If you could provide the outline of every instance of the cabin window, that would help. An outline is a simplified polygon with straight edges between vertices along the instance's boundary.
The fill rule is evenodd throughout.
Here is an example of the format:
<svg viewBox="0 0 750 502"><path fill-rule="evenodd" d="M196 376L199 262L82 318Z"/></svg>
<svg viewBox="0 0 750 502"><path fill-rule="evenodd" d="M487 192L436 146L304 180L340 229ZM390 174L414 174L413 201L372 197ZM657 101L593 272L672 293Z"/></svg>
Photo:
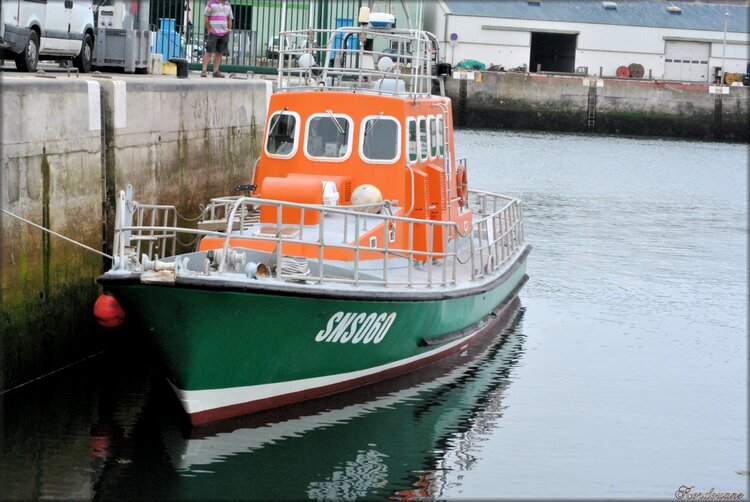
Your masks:
<svg viewBox="0 0 750 502"><path fill-rule="evenodd" d="M409 162L416 162L417 158L418 142L417 137L417 122L413 119L408 119L408 148Z"/></svg>
<svg viewBox="0 0 750 502"><path fill-rule="evenodd" d="M276 157L290 157L295 153L297 146L299 116L296 113L280 111L273 114L269 122L269 127L266 144L266 152L269 156Z"/></svg>
<svg viewBox="0 0 750 502"><path fill-rule="evenodd" d="M427 159L429 146L428 141L427 122L424 117L419 117L419 156L421 161L425 161Z"/></svg>
<svg viewBox="0 0 750 502"><path fill-rule="evenodd" d="M352 121L349 116L330 113L312 115L308 120L306 131L306 142L305 153L308 157L327 160L343 160L349 157L351 151Z"/></svg>
<svg viewBox="0 0 750 502"><path fill-rule="evenodd" d="M368 162L381 163L396 161L400 155L400 130L399 123L395 118L379 116L369 116L363 120L361 129L360 156Z"/></svg>
<svg viewBox="0 0 750 502"><path fill-rule="evenodd" d="M437 116L437 131L438 153L439 157L443 157L444 153L445 142L444 133L444 125L442 116Z"/></svg>
<svg viewBox="0 0 750 502"><path fill-rule="evenodd" d="M436 119L433 115L429 119L430 146L430 157L434 159L437 155L438 142L437 141L437 130Z"/></svg>

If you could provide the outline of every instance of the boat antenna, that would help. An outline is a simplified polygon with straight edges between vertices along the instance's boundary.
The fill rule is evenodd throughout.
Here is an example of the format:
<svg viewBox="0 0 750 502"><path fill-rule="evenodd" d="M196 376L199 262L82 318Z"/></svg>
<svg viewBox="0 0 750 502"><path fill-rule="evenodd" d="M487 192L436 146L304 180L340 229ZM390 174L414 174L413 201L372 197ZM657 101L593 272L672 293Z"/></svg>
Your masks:
<svg viewBox="0 0 750 502"><path fill-rule="evenodd" d="M401 4L405 14L408 24L410 30L414 29L413 28L406 0L401 0Z"/></svg>

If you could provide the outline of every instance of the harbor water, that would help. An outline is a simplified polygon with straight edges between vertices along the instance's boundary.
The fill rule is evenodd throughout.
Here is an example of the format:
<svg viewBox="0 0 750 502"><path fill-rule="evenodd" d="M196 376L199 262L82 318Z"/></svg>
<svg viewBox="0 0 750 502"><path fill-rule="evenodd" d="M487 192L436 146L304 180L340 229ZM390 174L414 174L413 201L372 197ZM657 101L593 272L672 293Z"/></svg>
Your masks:
<svg viewBox="0 0 750 502"><path fill-rule="evenodd" d="M190 429L141 333L107 334L111 350L0 397L0 499L276 500L495 499L613 498L678 499L700 494L748 494L748 145L549 134L460 130L456 134L457 155L467 157L470 187L521 197L526 217L526 239L534 246L528 265L529 282L483 342L441 363L388 382L304 404Z"/></svg>

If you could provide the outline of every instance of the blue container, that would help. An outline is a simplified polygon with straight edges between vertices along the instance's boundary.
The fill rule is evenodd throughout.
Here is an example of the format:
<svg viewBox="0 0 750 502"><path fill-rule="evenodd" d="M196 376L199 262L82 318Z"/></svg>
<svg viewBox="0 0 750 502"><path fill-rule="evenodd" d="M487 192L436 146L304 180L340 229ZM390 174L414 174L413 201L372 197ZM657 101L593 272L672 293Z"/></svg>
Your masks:
<svg viewBox="0 0 750 502"><path fill-rule="evenodd" d="M154 53L161 53L163 56L163 61L168 61L172 57L185 58L185 50L180 36L175 30L175 19L169 18L160 18L160 29L156 37L154 48Z"/></svg>

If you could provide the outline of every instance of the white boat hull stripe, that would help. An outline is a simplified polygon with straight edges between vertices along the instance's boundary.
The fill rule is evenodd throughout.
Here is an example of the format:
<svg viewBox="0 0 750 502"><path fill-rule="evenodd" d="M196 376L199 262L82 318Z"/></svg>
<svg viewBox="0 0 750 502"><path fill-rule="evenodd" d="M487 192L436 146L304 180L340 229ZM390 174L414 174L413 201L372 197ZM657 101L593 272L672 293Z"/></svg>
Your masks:
<svg viewBox="0 0 750 502"><path fill-rule="evenodd" d="M179 389L169 382L180 400L185 410L189 414L265 399L296 392L304 391L348 381L378 373L409 364L416 361L447 351L469 339L486 326L482 326L463 337L449 343L437 349L391 363L352 372L277 383L218 389L199 390L193 391Z"/></svg>

